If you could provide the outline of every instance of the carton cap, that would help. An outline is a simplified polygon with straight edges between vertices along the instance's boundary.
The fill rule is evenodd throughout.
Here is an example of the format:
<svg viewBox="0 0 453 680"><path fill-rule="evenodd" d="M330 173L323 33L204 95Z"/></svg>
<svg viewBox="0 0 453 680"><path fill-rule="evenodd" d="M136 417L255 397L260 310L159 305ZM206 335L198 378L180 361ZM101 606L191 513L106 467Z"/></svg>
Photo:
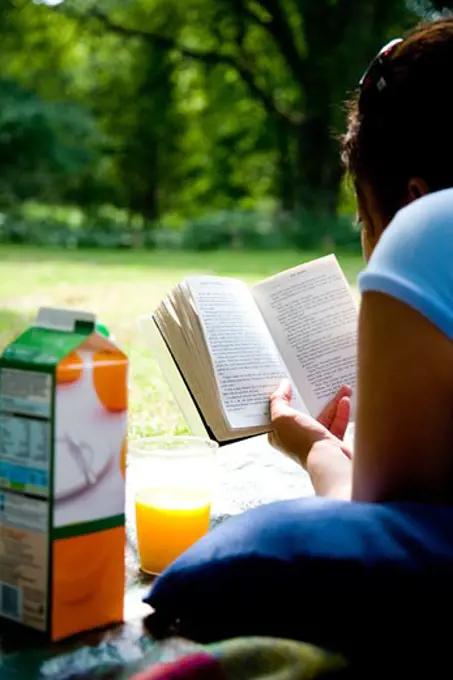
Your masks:
<svg viewBox="0 0 453 680"><path fill-rule="evenodd" d="M91 332L94 331L96 319L94 313L77 310L71 310L59 308L53 308L43 307L39 309L34 326L37 327L67 332L75 332L79 330L78 326L83 327L85 331Z"/></svg>

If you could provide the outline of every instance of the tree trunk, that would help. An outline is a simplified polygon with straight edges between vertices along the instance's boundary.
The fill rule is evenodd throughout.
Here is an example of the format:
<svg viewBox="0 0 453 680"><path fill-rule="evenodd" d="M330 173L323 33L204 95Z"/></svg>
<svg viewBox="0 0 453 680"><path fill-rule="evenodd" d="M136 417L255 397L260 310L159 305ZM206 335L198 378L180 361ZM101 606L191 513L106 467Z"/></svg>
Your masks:
<svg viewBox="0 0 453 680"><path fill-rule="evenodd" d="M148 184L146 194L143 198L142 207L142 214L148 224L148 227L160 217L160 213L158 195L159 187L156 181L154 174L148 178Z"/></svg>
<svg viewBox="0 0 453 680"><path fill-rule="evenodd" d="M330 217L336 217L339 200L342 175L338 145L333 137L330 126L330 122L324 116L310 116L305 122L296 128L297 150L297 165L299 186L298 197L298 203L301 208L319 216Z"/></svg>
<svg viewBox="0 0 453 680"><path fill-rule="evenodd" d="M287 124L277 121L277 151L276 174L276 190L280 205L280 209L284 212L293 212L295 208L296 188L294 166L294 161L291 146L291 130Z"/></svg>

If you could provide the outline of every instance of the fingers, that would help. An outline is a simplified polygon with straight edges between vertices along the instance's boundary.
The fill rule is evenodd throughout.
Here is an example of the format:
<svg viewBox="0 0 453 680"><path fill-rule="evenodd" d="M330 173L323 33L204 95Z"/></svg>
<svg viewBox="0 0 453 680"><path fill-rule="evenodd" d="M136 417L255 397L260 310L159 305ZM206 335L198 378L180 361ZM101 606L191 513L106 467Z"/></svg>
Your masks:
<svg viewBox="0 0 453 680"><path fill-rule="evenodd" d="M347 385L343 385L338 391L331 401L330 401L319 415L317 420L328 429L331 429L333 422L337 412L338 405L342 398L346 397L350 398L352 395L352 388Z"/></svg>
<svg viewBox="0 0 453 680"><path fill-rule="evenodd" d="M276 391L275 391L271 397L271 399L274 397L287 399L291 402L292 394L292 387L290 381L287 379L283 379L280 384Z"/></svg>
<svg viewBox="0 0 453 680"><path fill-rule="evenodd" d="M270 396L270 408L271 420L274 421L281 416L286 414L291 407L292 390L290 382L285 379L280 384L276 391Z"/></svg>
<svg viewBox="0 0 453 680"><path fill-rule="evenodd" d="M275 433L272 431L268 433L268 443L274 448L278 448L275 436Z"/></svg>
<svg viewBox="0 0 453 680"><path fill-rule="evenodd" d="M342 440L348 427L351 410L351 401L350 396L343 396L339 401L330 428L330 432L336 437Z"/></svg>
<svg viewBox="0 0 453 680"><path fill-rule="evenodd" d="M340 388L339 393L343 393L343 396L347 396L347 397L351 398L353 394L353 390L351 386L347 385L344 385Z"/></svg>
<svg viewBox="0 0 453 680"><path fill-rule="evenodd" d="M327 406L320 415L318 419L318 423L329 431L335 437L342 440L348 427L351 410L351 400L352 390L349 386L343 385L334 398ZM291 406L292 391L291 386L288 380L283 380L278 388L270 398L270 413L273 426L276 432L283 431L288 432L288 424L293 427L295 413L300 418L302 414L297 414ZM269 436L269 442L276 448L275 432ZM300 429L300 420L298 422Z"/></svg>

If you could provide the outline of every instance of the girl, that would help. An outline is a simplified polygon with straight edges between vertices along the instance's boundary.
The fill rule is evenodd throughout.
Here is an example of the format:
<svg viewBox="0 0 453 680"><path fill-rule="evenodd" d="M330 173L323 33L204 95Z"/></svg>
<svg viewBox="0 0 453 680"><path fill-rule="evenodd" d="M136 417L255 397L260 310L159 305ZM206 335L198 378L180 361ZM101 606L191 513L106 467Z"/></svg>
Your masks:
<svg viewBox="0 0 453 680"><path fill-rule="evenodd" d="M284 384L272 398L273 442L307 468L318 495L347 500L300 499L265 505L228 520L207 535L158 579L148 600L162 622L177 622L177 629L190 638L213 641L247 634L307 641L343 655L351 664L346 677L368 678L445 678L444 669L451 666L451 633L446 619L453 606L453 136L450 132L453 110L448 86L453 62L453 19L442 19L390 44L378 56L362 79L358 96L350 104L348 130L343 142L343 158L357 188L365 257L372 255L359 283L362 294L359 330L357 415L354 458L342 440L349 409L349 390L345 387L317 421L295 411L290 404L290 387ZM242 669L246 678L249 667L244 660Z"/></svg>
<svg viewBox="0 0 453 680"><path fill-rule="evenodd" d="M404 39L393 41L380 52L361 81L359 92L349 103L348 130L343 139L342 158L353 179L358 201L364 255L369 263L358 284L363 295L359 323L358 395L354 463L342 440L349 413L349 390L345 387L317 422L290 407L290 386L283 384L270 400L273 424L272 444L299 460L308 470L317 494L366 501L413 501L445 503L453 502L453 245L453 188L453 137L451 130L453 103L448 86L453 62L453 18L444 18L415 30Z"/></svg>

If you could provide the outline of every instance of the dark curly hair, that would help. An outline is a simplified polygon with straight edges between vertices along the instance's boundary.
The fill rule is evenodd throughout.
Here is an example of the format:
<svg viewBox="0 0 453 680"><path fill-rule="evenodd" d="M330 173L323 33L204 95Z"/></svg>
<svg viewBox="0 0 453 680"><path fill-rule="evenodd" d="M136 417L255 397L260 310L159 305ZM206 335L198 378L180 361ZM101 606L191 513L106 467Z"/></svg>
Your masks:
<svg viewBox="0 0 453 680"><path fill-rule="evenodd" d="M366 84L360 92L355 93L347 104L348 128L342 139L342 160L358 191L365 182L372 191L382 215L390 220L407 199L408 181L415 177L423 179L431 192L453 186L453 17L445 17L438 20L420 25L395 46L385 60L387 88L381 89Z"/></svg>

